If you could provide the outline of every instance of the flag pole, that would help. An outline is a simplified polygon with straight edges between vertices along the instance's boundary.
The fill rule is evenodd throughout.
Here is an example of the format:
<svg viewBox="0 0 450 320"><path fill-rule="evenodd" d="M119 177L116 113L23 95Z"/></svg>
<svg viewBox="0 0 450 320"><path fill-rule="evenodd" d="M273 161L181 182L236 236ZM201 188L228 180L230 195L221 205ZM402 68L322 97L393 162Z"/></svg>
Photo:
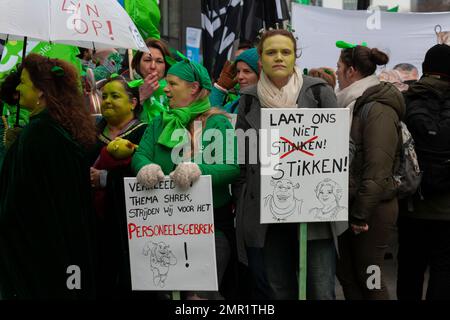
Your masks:
<svg viewBox="0 0 450 320"><path fill-rule="evenodd" d="M20 113L20 104L21 103L17 102L16 109L16 116L15 127L19 127ZM22 64L24 60L26 55L26 51L28 38L25 35L24 39L22 55Z"/></svg>
<svg viewBox="0 0 450 320"><path fill-rule="evenodd" d="M180 291L172 291L172 300L177 301L181 300L180 297Z"/></svg>
<svg viewBox="0 0 450 320"><path fill-rule="evenodd" d="M130 80L134 80L134 74L132 66L132 60L133 58L132 49L129 49L127 50L128 54L129 72Z"/></svg>
<svg viewBox="0 0 450 320"><path fill-rule="evenodd" d="M307 274L307 223L300 223L299 226L299 287L299 300L306 300L306 296Z"/></svg>

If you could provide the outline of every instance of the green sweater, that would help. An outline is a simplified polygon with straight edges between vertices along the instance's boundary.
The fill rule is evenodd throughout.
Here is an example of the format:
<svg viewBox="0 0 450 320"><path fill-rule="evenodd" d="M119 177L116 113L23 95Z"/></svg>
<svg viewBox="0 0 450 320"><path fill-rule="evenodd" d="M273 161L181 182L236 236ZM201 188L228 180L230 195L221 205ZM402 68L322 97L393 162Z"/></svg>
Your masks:
<svg viewBox="0 0 450 320"><path fill-rule="evenodd" d="M237 147L233 128L227 117L223 115L214 115L209 117L202 133L202 146L203 151L201 164L197 163L203 175L211 175L213 191L213 208L219 208L227 204L231 201L231 196L229 190L229 184L233 183L238 176L240 171L237 162ZM170 174L175 169L176 165L172 162L171 155L172 149L162 145L157 142L159 137L163 130L162 117L157 117L148 127L132 160L132 167L136 175L143 166L154 163L160 166L165 175ZM209 152L207 146L213 142L209 139L205 142L205 132L209 129L214 129L218 130L223 138L222 144L219 148L215 142L210 148L216 147L213 152ZM210 159L205 159L205 154L214 154L214 159L222 159L221 163L208 164ZM227 161L226 156L227 152L223 152L227 147L228 144L234 151L233 157ZM232 142L227 141L226 129L231 130L232 134ZM200 157L197 154L191 161Z"/></svg>

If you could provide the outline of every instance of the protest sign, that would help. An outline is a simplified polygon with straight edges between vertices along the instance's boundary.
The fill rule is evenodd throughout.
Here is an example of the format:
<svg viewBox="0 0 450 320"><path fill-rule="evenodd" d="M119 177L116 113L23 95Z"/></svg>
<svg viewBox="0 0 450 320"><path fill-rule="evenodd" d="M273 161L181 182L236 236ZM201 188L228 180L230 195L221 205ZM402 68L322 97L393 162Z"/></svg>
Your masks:
<svg viewBox="0 0 450 320"><path fill-rule="evenodd" d="M176 187L172 179L166 178L152 189L144 187L137 182L135 178L125 178L125 192L127 223L127 231L129 243L132 290L218 290L216 267L211 180L210 176L202 176L190 189L183 191Z"/></svg>
<svg viewBox="0 0 450 320"><path fill-rule="evenodd" d="M261 112L261 129L260 139L261 161L261 223L310 222L335 221L344 221L348 219L348 213L349 125L349 109L269 109L263 108Z"/></svg>

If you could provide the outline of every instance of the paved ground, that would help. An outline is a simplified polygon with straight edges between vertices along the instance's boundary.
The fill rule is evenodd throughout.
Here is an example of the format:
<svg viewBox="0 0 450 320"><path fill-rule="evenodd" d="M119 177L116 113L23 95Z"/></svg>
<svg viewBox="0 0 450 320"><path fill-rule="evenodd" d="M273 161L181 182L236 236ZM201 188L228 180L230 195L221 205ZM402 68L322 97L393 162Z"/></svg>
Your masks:
<svg viewBox="0 0 450 320"><path fill-rule="evenodd" d="M388 289L390 297L391 300L395 300L397 299L396 294L396 284L397 264L396 259L392 258L385 260L385 277L386 285ZM341 285L340 285L338 280L336 278L336 299L339 300L345 300L342 289Z"/></svg>
<svg viewBox="0 0 450 320"><path fill-rule="evenodd" d="M397 243L396 238L390 247L389 251L387 252L391 253L391 257L385 260L384 266L385 270L385 279L389 294L391 300L397 300L396 291L397 267ZM336 300L345 300L343 293L342 288L337 279L336 280ZM424 291L424 298L427 284L428 282L428 271L425 276Z"/></svg>

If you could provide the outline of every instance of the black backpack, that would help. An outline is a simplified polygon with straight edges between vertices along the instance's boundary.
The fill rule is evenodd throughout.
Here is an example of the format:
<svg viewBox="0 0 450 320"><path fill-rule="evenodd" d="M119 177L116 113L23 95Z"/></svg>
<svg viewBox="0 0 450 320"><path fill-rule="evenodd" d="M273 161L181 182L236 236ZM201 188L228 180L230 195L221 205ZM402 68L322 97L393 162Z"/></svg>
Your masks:
<svg viewBox="0 0 450 320"><path fill-rule="evenodd" d="M407 109L405 121L413 137L420 167L423 172L421 187L422 194L435 194L450 191L450 95L440 98L434 94L427 97L414 98L406 97Z"/></svg>
<svg viewBox="0 0 450 320"><path fill-rule="evenodd" d="M400 121L399 124L399 138L401 143L399 165L393 175L394 180L397 185L397 194L399 199L405 199L415 194L421 183L422 175L421 169L419 164L415 146L415 142L407 126L404 122ZM375 102L371 102L361 107L359 111L359 116L363 124L367 119L370 111ZM350 148L349 152L350 164L356 152L356 146L350 136Z"/></svg>

